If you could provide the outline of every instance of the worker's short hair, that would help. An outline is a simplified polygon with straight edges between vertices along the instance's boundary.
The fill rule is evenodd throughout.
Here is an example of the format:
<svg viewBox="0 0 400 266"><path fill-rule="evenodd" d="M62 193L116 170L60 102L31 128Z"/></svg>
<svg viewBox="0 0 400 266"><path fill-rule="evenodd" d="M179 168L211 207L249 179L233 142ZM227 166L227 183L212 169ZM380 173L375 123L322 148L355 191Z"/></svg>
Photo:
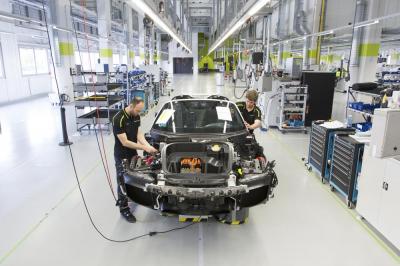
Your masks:
<svg viewBox="0 0 400 266"><path fill-rule="evenodd" d="M249 90L246 94L246 98L251 101L257 102L258 96L258 94L256 90Z"/></svg>
<svg viewBox="0 0 400 266"><path fill-rule="evenodd" d="M131 100L130 105L131 103L132 107L134 107L138 104L142 102L144 102L143 98L139 97L135 97Z"/></svg>

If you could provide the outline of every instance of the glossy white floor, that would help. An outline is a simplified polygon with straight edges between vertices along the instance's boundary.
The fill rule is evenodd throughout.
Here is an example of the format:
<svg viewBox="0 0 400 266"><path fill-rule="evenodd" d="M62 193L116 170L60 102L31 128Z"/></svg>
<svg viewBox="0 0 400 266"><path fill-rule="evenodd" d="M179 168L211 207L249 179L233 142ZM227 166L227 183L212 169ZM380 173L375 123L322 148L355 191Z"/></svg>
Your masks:
<svg viewBox="0 0 400 266"><path fill-rule="evenodd" d="M267 157L277 161L277 173L280 181L274 198L266 204L251 209L249 222L241 226L230 226L211 221L193 226L183 230L121 244L104 241L93 229L87 217L77 189L67 147L56 145L61 140L57 108L49 106L47 98L43 98L0 108L0 117L3 131L0 138L0 264L18 266L27 264L32 265L207 265L347 265L357 266L398 265L399 258L392 254L377 240L368 231L355 217L355 212L347 209L339 198L333 194L313 175L306 171L300 159L307 154L308 136L303 134L282 134L272 129L266 133L257 131L257 139L264 145ZM104 234L115 239L123 239L157 230L163 230L182 225L174 217L168 218L159 216L156 212L140 207L135 207L135 214L139 221L135 224L129 224L121 219L108 188L94 135L75 135L72 108L68 107L69 133L73 142L72 149L77 166L78 174L83 183L83 189L95 222ZM215 93L224 94L232 98L232 90L229 86L216 88L215 78L212 74L193 76L189 75L177 76L173 79L174 94ZM113 156L113 137L105 134L104 139L111 173L114 178ZM154 117L154 110L143 119L143 130L147 130ZM343 96L339 95L335 103L343 106ZM340 116L340 108L333 113Z"/></svg>

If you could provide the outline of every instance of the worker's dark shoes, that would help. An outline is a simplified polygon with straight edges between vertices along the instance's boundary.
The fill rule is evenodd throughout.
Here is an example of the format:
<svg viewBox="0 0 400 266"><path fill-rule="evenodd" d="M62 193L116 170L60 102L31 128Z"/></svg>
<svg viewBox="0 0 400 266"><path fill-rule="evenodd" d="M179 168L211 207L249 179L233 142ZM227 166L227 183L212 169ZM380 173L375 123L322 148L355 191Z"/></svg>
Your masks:
<svg viewBox="0 0 400 266"><path fill-rule="evenodd" d="M126 208L120 210L121 215L124 217L127 222L134 223L136 222L136 218L135 217L131 212L129 208L130 207L126 207Z"/></svg>

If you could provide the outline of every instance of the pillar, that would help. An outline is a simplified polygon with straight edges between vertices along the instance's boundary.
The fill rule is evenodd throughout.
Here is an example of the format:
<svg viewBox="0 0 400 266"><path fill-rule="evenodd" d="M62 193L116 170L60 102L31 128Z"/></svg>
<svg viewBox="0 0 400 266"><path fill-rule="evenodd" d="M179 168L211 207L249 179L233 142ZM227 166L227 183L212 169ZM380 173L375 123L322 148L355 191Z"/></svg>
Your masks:
<svg viewBox="0 0 400 266"><path fill-rule="evenodd" d="M113 71L113 55L112 44L109 38L111 35L111 1L103 1L102 4L97 5L98 22L99 40L99 46L100 64L103 66L108 64L109 71Z"/></svg>
<svg viewBox="0 0 400 266"><path fill-rule="evenodd" d="M319 39L321 37L315 36L309 38L307 57L308 62L306 62L308 69L318 69L319 65L320 51L320 46L318 45ZM314 34L323 31L324 18L325 10L325 4L326 0L315 0L313 21L312 32Z"/></svg>
<svg viewBox="0 0 400 266"><path fill-rule="evenodd" d="M138 17L139 19L139 48L138 62L137 66L144 64L145 58L145 42L144 44L145 38L145 34L146 34L143 22L144 16L144 14L143 13L139 13Z"/></svg>
<svg viewBox="0 0 400 266"><path fill-rule="evenodd" d="M134 58L135 54L133 48L133 34L132 23L133 25L132 11L131 7L127 5L126 7L127 9L126 19L127 25L126 24L127 30L127 36L126 40L127 44L126 46L127 64L129 69L131 69L134 63Z"/></svg>
<svg viewBox="0 0 400 266"><path fill-rule="evenodd" d="M359 82L371 82L376 80L377 57L378 58L381 40L382 25L379 23L363 27L357 29L360 35L354 37L352 54L350 66L350 82L351 84ZM365 5L365 19L368 20L372 19L378 16L380 11L381 6L379 4L379 0L370 0L366 1L357 1L360 3ZM363 11L362 6L361 5L359 10ZM356 43L358 39L360 42Z"/></svg>
<svg viewBox="0 0 400 266"><path fill-rule="evenodd" d="M291 57L292 57L291 54L291 44L290 42L286 43L286 41L283 46L282 59L282 67L285 68L286 66L286 60Z"/></svg>
<svg viewBox="0 0 400 266"><path fill-rule="evenodd" d="M198 73L199 66L198 65L198 33L196 32L191 32L190 34L192 46L193 65L193 73L196 74Z"/></svg>
<svg viewBox="0 0 400 266"><path fill-rule="evenodd" d="M156 34L156 42L157 46L156 44L157 56L157 64L160 68L161 66L161 61L162 57L161 52L161 34L162 33L158 32Z"/></svg>
<svg viewBox="0 0 400 266"><path fill-rule="evenodd" d="M310 68L309 51L310 44L311 40L311 37L305 37L304 39L303 54L303 64L302 69L304 70L308 70Z"/></svg>
<svg viewBox="0 0 400 266"><path fill-rule="evenodd" d="M283 54L283 45L281 42L278 46L278 65L277 63L278 68L282 68L283 62L282 56Z"/></svg>
<svg viewBox="0 0 400 266"><path fill-rule="evenodd" d="M58 85L61 93L65 93L69 95L72 100L73 98L72 76L71 78L69 69L75 67L74 48L76 44L76 39L72 32L68 32L56 30L49 26L49 33L52 44L52 48L51 52L53 56L56 66L56 73ZM61 0L57 1L49 1L49 8L48 21L63 28L73 29L72 18L70 14L70 5L69 0ZM54 92L57 90L55 81L53 83ZM50 67L51 71L53 72L51 65Z"/></svg>
<svg viewBox="0 0 400 266"><path fill-rule="evenodd" d="M149 65L153 65L154 63L154 32L155 28L154 25L153 25L150 30L149 47Z"/></svg>

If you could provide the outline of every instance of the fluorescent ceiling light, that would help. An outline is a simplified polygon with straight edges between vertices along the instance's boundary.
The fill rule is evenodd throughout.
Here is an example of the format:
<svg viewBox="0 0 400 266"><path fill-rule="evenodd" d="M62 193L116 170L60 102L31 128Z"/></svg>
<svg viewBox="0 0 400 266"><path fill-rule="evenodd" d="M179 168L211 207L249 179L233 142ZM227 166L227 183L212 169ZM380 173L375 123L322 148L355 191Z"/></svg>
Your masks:
<svg viewBox="0 0 400 266"><path fill-rule="evenodd" d="M183 41L163 20L154 12L152 8L151 8L142 0L131 0L131 3L138 8L147 15L154 21L156 25L166 32L176 40L183 47L191 53L193 52L191 50Z"/></svg>
<svg viewBox="0 0 400 266"><path fill-rule="evenodd" d="M354 29L359 28L371 25L378 24L379 22L379 20L375 20L375 21L363 24L358 25L353 28L356 28Z"/></svg>
<svg viewBox="0 0 400 266"><path fill-rule="evenodd" d="M43 40L48 38L43 36L37 35L32 35L31 37L35 39L40 39Z"/></svg>
<svg viewBox="0 0 400 266"><path fill-rule="evenodd" d="M242 26L250 17L254 15L271 0L259 0L242 16L240 20L237 21L229 31L225 30L225 33L221 36L218 39L212 46L209 50L208 55L212 52L217 48L228 38Z"/></svg>
<svg viewBox="0 0 400 266"><path fill-rule="evenodd" d="M54 29L59 31L68 32L68 33L71 32L73 32L67 29L61 28L60 28L56 26L52 26L53 28Z"/></svg>

